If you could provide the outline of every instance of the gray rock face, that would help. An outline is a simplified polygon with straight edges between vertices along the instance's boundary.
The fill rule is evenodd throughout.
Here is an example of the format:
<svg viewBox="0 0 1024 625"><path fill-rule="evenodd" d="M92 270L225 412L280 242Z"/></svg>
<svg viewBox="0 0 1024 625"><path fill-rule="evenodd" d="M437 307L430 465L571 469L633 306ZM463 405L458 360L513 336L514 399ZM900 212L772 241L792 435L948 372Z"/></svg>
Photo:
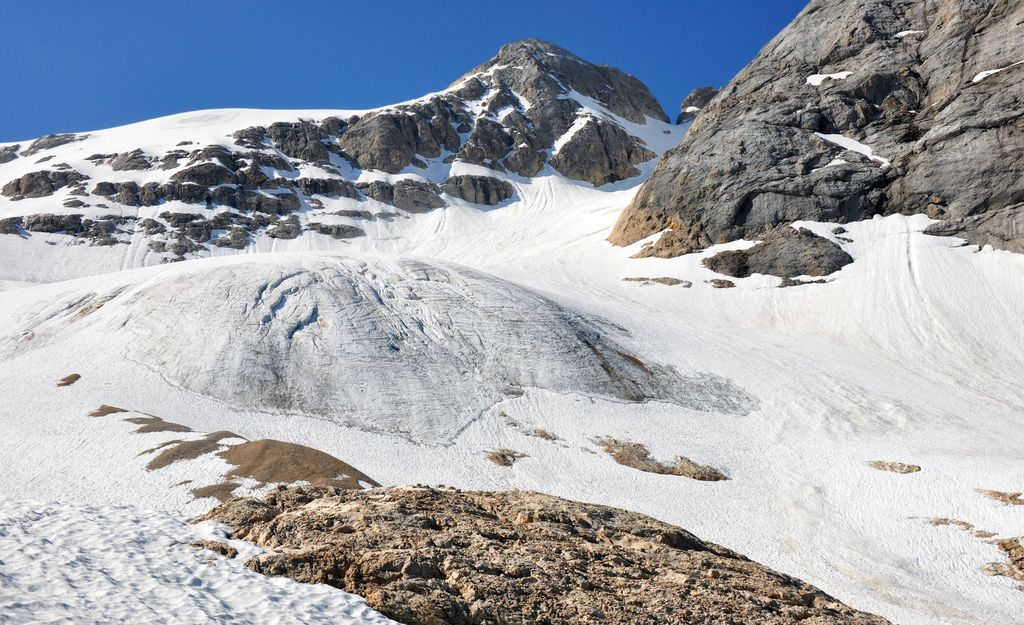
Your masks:
<svg viewBox="0 0 1024 625"><path fill-rule="evenodd" d="M357 227L345 224L327 224L312 222L307 225L309 230L330 236L335 239L344 239L355 238L365 236L365 231Z"/></svg>
<svg viewBox="0 0 1024 625"><path fill-rule="evenodd" d="M767 625L886 625L885 619L849 608L817 588L771 570L725 548L702 540L685 530L636 513L529 492L466 492L446 488L395 487L364 490L282 488L258 498L237 498L214 509L205 517L231 526L237 536L267 549L246 564L259 573L310 583L325 583L365 597L370 607L407 625L537 623L550 625L663 624L714 625L750 624Z"/></svg>
<svg viewBox="0 0 1024 625"><path fill-rule="evenodd" d="M719 93L718 89L711 86L704 86L693 90L682 102L680 106L680 112L676 119L677 125L689 122L696 118L696 115Z"/></svg>
<svg viewBox="0 0 1024 625"><path fill-rule="evenodd" d="M340 136L339 144L346 154L350 157L363 169L377 169L396 174L414 162L419 154L431 159L440 156L443 150L454 152L459 149L460 138L452 124L468 122L468 114L455 109L462 103L454 98L437 97L428 101L398 108L398 112L382 112L365 116L354 123Z"/></svg>
<svg viewBox="0 0 1024 625"><path fill-rule="evenodd" d="M134 221L134 217L125 217L110 215L95 219L84 219L81 214L60 215L50 214L38 214L24 217L23 222L19 223L27 232L42 233L60 233L86 240L94 245L113 245L121 242L114 235L118 230L118 226ZM2 233L9 234L21 234L17 231Z"/></svg>
<svg viewBox="0 0 1024 625"><path fill-rule="evenodd" d="M981 246L990 245L994 248L1024 254L1024 203L1002 209L933 224L925 230L926 234L938 236L953 236L962 238L973 244Z"/></svg>
<svg viewBox="0 0 1024 625"><path fill-rule="evenodd" d="M596 119L591 119L566 142L551 159L552 166L569 178L590 182L596 186L629 178L638 175L639 171L634 165L654 158L656 154L636 143L630 137L620 126Z"/></svg>
<svg viewBox="0 0 1024 625"><path fill-rule="evenodd" d="M42 151L50 149L87 138L90 135L82 134L66 133L68 134L53 134L42 137L34 141L26 150L21 153L22 156L30 156Z"/></svg>
<svg viewBox="0 0 1024 625"><path fill-rule="evenodd" d="M888 213L924 213L956 219L1024 202L1024 65L1012 65L1024 58L1024 40L1018 29L1024 18L1024 3L992 0L919 2L909 0L815 0L743 70L701 114L680 146L669 152L619 220L609 240L623 246L665 229L670 229L645 255L672 256L758 233L768 226L803 219L843 222ZM837 135L870 147L880 159L870 159L836 144ZM992 75L981 72L1006 68Z"/></svg>
<svg viewBox="0 0 1024 625"><path fill-rule="evenodd" d="M357 200L361 197L359 192L354 183L350 181L336 178L326 179L301 178L294 181L295 185L306 195L320 195L330 197L344 197Z"/></svg>
<svg viewBox="0 0 1024 625"><path fill-rule="evenodd" d="M17 152L20 148L20 144L13 145L0 147L0 164L12 161L19 157Z"/></svg>
<svg viewBox="0 0 1024 625"><path fill-rule="evenodd" d="M738 278L744 278L756 274L770 275L786 278L793 278L806 275L815 277L828 275L853 262L853 258L836 244L803 228L797 229L786 226L781 226L770 231L763 237L763 241L748 249L722 252L703 261L704 266L718 273Z"/></svg>
<svg viewBox="0 0 1024 625"><path fill-rule="evenodd" d="M393 184L381 181L376 181L369 183L361 183L356 186L368 196L379 201L410 212L426 212L445 205L439 194L439 190L435 185L412 180L401 180Z"/></svg>
<svg viewBox="0 0 1024 625"><path fill-rule="evenodd" d="M0 219L0 234L5 234L20 235L23 227L23 218L19 216L13 217Z"/></svg>
<svg viewBox="0 0 1024 625"><path fill-rule="evenodd" d="M89 178L75 171L60 171L47 170L28 173L4 185L0 193L8 197L25 197L29 198L49 196L62 187L83 182Z"/></svg>
<svg viewBox="0 0 1024 625"><path fill-rule="evenodd" d="M528 40L504 46L495 58L471 71L445 93L420 102L366 115L342 131L337 142L347 156L362 168L397 173L410 166L423 166L423 159L434 159L449 151L454 159L527 176L537 175L545 165L548 150L573 124L581 105L570 97L575 92L590 97L618 116L641 124L647 117L667 122L667 117L646 87L633 77L612 68L592 64L546 41ZM602 129L589 131L580 137L582 148L591 152L577 159L564 158L551 164L566 176L601 184L636 174L636 159L648 160L654 156L639 139L632 137L613 121L604 121ZM593 143L606 140L613 142L599 159ZM483 113L474 114L469 103L482 103Z"/></svg>
<svg viewBox="0 0 1024 625"><path fill-rule="evenodd" d="M276 123L267 128L267 133L276 146L289 157L312 162L329 160L330 149L326 142L330 139L328 134L320 125L310 121L303 120L297 123Z"/></svg>
<svg viewBox="0 0 1024 625"><path fill-rule="evenodd" d="M234 184L238 181L236 175L229 169L220 163L210 162L204 162L173 174L171 180L176 182L191 183L206 187L224 184Z"/></svg>
<svg viewBox="0 0 1024 625"><path fill-rule="evenodd" d="M442 190L450 196L457 197L476 204L493 206L511 198L514 193L512 185L507 182L492 177L464 175L451 177L442 185Z"/></svg>
<svg viewBox="0 0 1024 625"><path fill-rule="evenodd" d="M150 168L151 164L149 159L141 149L137 149L129 152L117 154L111 161L111 167L114 171L137 170L145 170Z"/></svg>

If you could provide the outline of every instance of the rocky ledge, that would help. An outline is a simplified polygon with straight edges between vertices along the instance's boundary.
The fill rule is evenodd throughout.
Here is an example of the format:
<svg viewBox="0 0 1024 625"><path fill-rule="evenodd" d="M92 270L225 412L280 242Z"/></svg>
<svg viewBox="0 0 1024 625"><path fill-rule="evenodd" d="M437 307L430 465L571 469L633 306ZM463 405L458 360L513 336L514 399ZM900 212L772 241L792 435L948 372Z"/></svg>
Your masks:
<svg viewBox="0 0 1024 625"><path fill-rule="evenodd" d="M311 583L325 583L365 597L371 607L407 625L598 624L662 625L666 623L776 625L800 623L806 625L884 625L885 619L854 610L808 584L770 570L718 545L707 543L681 529L632 512L524 492L465 492L447 488L401 487L354 491L325 488L282 488L258 498L233 498L204 517L232 526L237 536L268 549L246 563L255 571Z"/></svg>

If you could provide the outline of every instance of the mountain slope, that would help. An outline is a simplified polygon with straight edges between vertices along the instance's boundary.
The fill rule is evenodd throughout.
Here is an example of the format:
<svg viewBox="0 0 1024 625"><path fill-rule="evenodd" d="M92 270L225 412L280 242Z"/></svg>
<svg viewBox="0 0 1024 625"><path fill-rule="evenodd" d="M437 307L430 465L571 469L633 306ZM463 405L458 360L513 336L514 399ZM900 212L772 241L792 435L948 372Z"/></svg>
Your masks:
<svg viewBox="0 0 1024 625"><path fill-rule="evenodd" d="M92 258L65 271L109 271L111 261L119 268L254 249L269 243L295 249L367 236L370 230L444 207L465 206L482 210L514 201L535 178L557 177L599 187L640 176L642 167L676 142L680 136L642 82L617 70L588 63L553 44L532 40L504 46L495 58L473 70L444 91L390 107L367 111L201 111L90 133L56 135L3 147L0 162L0 246L14 255L28 255L42 243L114 248L80 256ZM8 267L1 279L38 279Z"/></svg>
<svg viewBox="0 0 1024 625"><path fill-rule="evenodd" d="M926 3L903 0L815 0L699 114L683 144L668 153L616 225L609 240L625 246L656 233L666 232L641 254L672 257L743 237L754 238L768 227L802 219L845 223L887 213L925 213L936 219L958 218L1003 209L1024 202L1024 82L1024 41L1019 32L1024 6L1017 2L944 0ZM1005 239L1018 238L1007 219Z"/></svg>
<svg viewBox="0 0 1024 625"><path fill-rule="evenodd" d="M750 241L735 241L677 258L634 258L649 239L616 249L605 240L655 161L635 165L639 175L597 186L559 174L551 162L595 115L642 139L655 154L672 146L684 129L652 119L637 125L575 88L567 97L582 106L569 129L551 144L544 169L530 177L508 172L508 155L486 165L416 152L427 168L406 165L401 173L360 169L335 153L341 138L323 143L330 160L311 162L308 118L326 132L340 112L213 111L180 115L97 133L0 165L14 179L62 158L92 182L177 184L192 191L295 195L302 208L248 232L243 250L196 240L232 238L219 213L256 220L260 211L163 199L160 206L115 205L127 217L155 219L164 233L122 223L124 244L97 245L67 229L0 235L0 378L3 382L0 482L7 500L60 500L56 514L85 519L72 504L139 506L195 515L210 508L218 495L262 492L281 480L238 477L237 447L269 440L312 448L386 486L422 483L476 490L522 489L636 511L678 526L822 589L842 602L906 625L1016 623L1024 610L1024 596L1010 577L985 574L1006 569L1006 555L991 541L1024 535L1020 509L983 493L1020 491L1023 335L1024 257L927 235L930 218L893 215L849 223L841 233L827 221L795 221L800 240L812 234L853 259L818 284L780 289L781 279L759 274L728 281L701 262L719 253L752 250ZM247 189L221 160L224 148L251 170L244 152L286 157L297 171L275 177L365 184L357 198L308 193L294 186ZM514 194L491 208L440 193L444 205L421 213L379 201L432 203L422 186L466 175L508 182ZM148 157L165 154L183 139L216 148L173 170L128 170L138 146ZM50 196L0 201L7 216L113 210L113 206L53 207L69 197L65 186ZM178 256L150 248L152 242L205 245L174 264L147 268ZM169 180L193 166L237 181L214 184ZM500 197L499 187L451 183L481 199ZM53 557L43 537L28 533L58 572L73 565ZM128 510L110 525L116 529L140 516L163 528L148 512ZM651 383L638 402L626 392L630 381ZM90 170L92 152L118 155ZM150 469L157 456L176 457L198 455ZM353 412L331 410L339 398L353 401ZM695 480L693 467L728 479ZM416 414L416 397L428 397L429 414ZM393 344L403 357L374 358ZM103 405L128 411L89 417ZM196 218L159 217L163 211L200 215ZM499 116L472 113L477 125Z"/></svg>

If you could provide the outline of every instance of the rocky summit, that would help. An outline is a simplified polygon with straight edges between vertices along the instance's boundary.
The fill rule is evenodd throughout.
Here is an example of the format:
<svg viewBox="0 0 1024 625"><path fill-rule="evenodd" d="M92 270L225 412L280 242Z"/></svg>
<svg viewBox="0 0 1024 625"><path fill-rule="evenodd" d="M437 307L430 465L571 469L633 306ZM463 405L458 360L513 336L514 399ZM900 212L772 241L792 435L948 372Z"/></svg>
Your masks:
<svg viewBox="0 0 1024 625"><path fill-rule="evenodd" d="M720 546L708 543L681 529L632 512L526 492L468 492L446 488L404 487L355 491L322 488L277 490L258 498L236 498L216 508L205 517L231 526L237 536L267 549L247 563L255 571L311 583L325 583L364 596L371 607L407 625L493 625L629 623L633 625L711 624L779 625L796 623L822 625L883 625L889 621L850 608L812 586L773 571Z"/></svg>
<svg viewBox="0 0 1024 625"><path fill-rule="evenodd" d="M739 238L756 237L768 226L800 220L848 222L891 213L927 213L931 218L958 220L946 231L992 244L1023 237L1012 214L984 220L975 216L1012 207L1016 215L1024 198L1024 41L1020 32L1024 3L995 0L918 2L914 0L813 0L791 25L764 47L758 56L697 117L684 141L666 155L617 223L609 240L623 246L663 231L659 239L639 252L643 256L673 257Z"/></svg>

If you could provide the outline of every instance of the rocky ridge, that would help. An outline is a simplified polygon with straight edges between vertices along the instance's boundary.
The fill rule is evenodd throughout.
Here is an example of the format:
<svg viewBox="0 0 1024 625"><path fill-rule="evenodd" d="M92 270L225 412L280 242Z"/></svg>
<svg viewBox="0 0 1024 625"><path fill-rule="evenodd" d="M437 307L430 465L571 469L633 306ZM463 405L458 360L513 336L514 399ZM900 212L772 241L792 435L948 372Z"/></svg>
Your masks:
<svg viewBox="0 0 1024 625"><path fill-rule="evenodd" d="M1024 64L1024 38L1019 36L1024 4L994 0L919 2L908 0L814 0L697 117L682 144L665 154L658 168L620 218L609 240L623 246L663 231L659 239L639 252L643 256L671 257L703 249L710 245L758 235L767 227L799 220L847 222L890 213L926 213L933 218L957 220L952 231L993 228L991 219L978 217L1024 201ZM986 237L993 244L1006 240L1000 235Z"/></svg>
<svg viewBox="0 0 1024 625"><path fill-rule="evenodd" d="M590 63L553 44L531 39L504 46L494 58L466 74L447 89L410 102L361 113L299 119L235 128L223 142L204 144L185 139L157 154L132 146L70 159L61 146L84 150L105 133L52 135L36 140L19 153L20 145L0 146L0 194L10 202L51 197L76 213L67 216L56 206L41 214L6 216L2 232L28 237L35 232L61 233L100 245L125 243L140 235L148 239L151 250L172 259L205 253L213 246L243 249L262 233L274 238L295 238L308 231L343 239L364 235L361 221L431 211L458 201L492 207L516 198L515 181L551 173L598 186L640 175L637 166L658 156L630 129L669 119L642 82L614 68ZM116 225L86 226L83 221L100 222L101 213L119 216ZM38 170L23 160L40 154ZM5 169L20 174L3 178ZM162 207L157 214L141 209Z"/></svg>
<svg viewBox="0 0 1024 625"><path fill-rule="evenodd" d="M328 489L279 489L259 498L236 498L214 509L205 517L232 526L236 535L268 550L247 562L254 571L310 583L325 583L365 597L371 608L408 625L530 623L566 624L627 623L649 625L668 623L779 625L793 623L883 625L886 620L848 607L814 587L768 569L722 547L704 541L681 529L632 512L524 492L467 492L445 488L401 487L360 491Z"/></svg>

